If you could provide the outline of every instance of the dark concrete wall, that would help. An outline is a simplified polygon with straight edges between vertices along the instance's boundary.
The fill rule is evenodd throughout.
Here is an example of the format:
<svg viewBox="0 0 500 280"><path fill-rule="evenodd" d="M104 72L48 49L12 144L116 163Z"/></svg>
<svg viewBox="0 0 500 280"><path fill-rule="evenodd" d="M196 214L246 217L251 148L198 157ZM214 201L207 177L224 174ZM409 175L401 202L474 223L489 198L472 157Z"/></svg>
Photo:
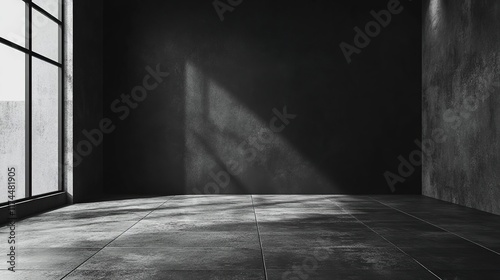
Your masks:
<svg viewBox="0 0 500 280"><path fill-rule="evenodd" d="M244 1L220 20L211 1L107 0L104 4L105 59L104 112L116 129L106 136L104 156L105 186L107 192L144 194L225 193L391 193L383 172L397 170L399 164L398 155L407 155L416 148L413 140L421 138L421 7L419 1L400 1L404 8L360 53L352 56L352 62L348 64L339 46L342 41L352 44L356 26L362 28L373 19L369 11L387 9L388 0L348 1ZM112 110L124 105L121 94L130 95L148 74L147 66L154 68L158 65L171 74L128 112ZM273 107L280 111L286 106L289 113L296 115L281 133L261 135L255 154L237 148L241 143L250 142L274 118ZM397 185L396 192L419 194L421 185L420 167L413 174ZM237 164L245 165L228 180L224 172ZM214 173L221 181L217 188Z"/></svg>
<svg viewBox="0 0 500 280"><path fill-rule="evenodd" d="M74 190L73 201L78 202L93 200L99 197L102 192L103 182L103 145L93 146L91 152L86 156L80 156L81 152L78 152L78 144L83 141L87 141L87 137L81 132L85 129L89 131L97 127L103 116L103 12L102 1L96 0L74 1L74 26L73 30L74 60L74 118L73 122L74 140ZM86 154L86 149L82 147L83 154Z"/></svg>
<svg viewBox="0 0 500 280"><path fill-rule="evenodd" d="M429 196L482 210L500 214L500 134L500 53L500 2L493 0L431 0L426 0L423 7L424 24L423 53L423 89L424 93L423 114L423 138L435 147L426 153L423 170L423 194Z"/></svg>

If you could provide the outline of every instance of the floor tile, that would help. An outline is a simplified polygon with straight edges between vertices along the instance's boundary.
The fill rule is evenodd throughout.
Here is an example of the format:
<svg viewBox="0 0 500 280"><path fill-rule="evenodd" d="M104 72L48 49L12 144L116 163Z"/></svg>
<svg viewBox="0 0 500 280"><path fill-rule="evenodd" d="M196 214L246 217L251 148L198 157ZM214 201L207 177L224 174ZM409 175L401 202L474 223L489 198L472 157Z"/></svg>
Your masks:
<svg viewBox="0 0 500 280"><path fill-rule="evenodd" d="M98 249L78 248L47 248L25 249L20 248L20 249L16 251L17 259L17 268L20 270L45 270L64 271L68 271L77 267L91 256L98 251Z"/></svg>
<svg viewBox="0 0 500 280"><path fill-rule="evenodd" d="M60 230L32 231L26 230L20 230L16 232L16 240L18 248L101 248L103 247L121 234L123 232L104 231L100 232L94 231L81 231L73 229ZM0 238L7 238L7 233L0 233Z"/></svg>
<svg viewBox="0 0 500 280"><path fill-rule="evenodd" d="M103 270L82 270L78 269L65 278L65 280L85 280L89 279L96 280L120 280L124 279L131 280L185 280L190 279L194 280L198 279L211 280L265 280L263 270L244 270L246 271L236 270L204 271L202 270L180 271L156 270L146 270L142 269L132 270L113 270L109 271Z"/></svg>
<svg viewBox="0 0 500 280"><path fill-rule="evenodd" d="M500 262L500 255L491 252L478 246L472 246L468 248L454 248L448 247L444 248L424 247L414 246L412 247L405 247L403 250L431 270L498 270Z"/></svg>
<svg viewBox="0 0 500 280"><path fill-rule="evenodd" d="M195 222L184 220L172 222L173 221L162 221L152 218L148 218L142 220L129 229L127 232L142 233L151 233L167 231L201 231L205 232L210 231L232 231L257 232L257 226L254 220L252 221L219 220L210 220L212 221L202 220Z"/></svg>
<svg viewBox="0 0 500 280"><path fill-rule="evenodd" d="M394 248L309 248L305 249L299 248L264 248L264 254L266 262L266 267L270 269L291 269L294 265L306 263L317 266L317 270L361 270L365 269L382 270L417 270L421 268L414 260Z"/></svg>
<svg viewBox="0 0 500 280"><path fill-rule="evenodd" d="M302 232L296 233L292 232L270 233L262 233L261 238L262 244L264 248L279 247L305 248L322 247L337 247L362 248L385 247L394 247L381 237L373 232L368 230L345 230L343 231L335 231L319 233L307 233Z"/></svg>
<svg viewBox="0 0 500 280"><path fill-rule="evenodd" d="M402 248L407 247L412 247L419 246L417 247L438 248L471 248L477 246L453 234L446 232L416 232L405 234L397 231L393 231L389 232L387 231L385 232L379 232L383 237L391 242L397 246Z"/></svg>
<svg viewBox="0 0 500 280"><path fill-rule="evenodd" d="M496 270L437 270L433 272L444 280L466 280L489 279L500 279L500 269Z"/></svg>
<svg viewBox="0 0 500 280"><path fill-rule="evenodd" d="M405 280L436 280L437 278L426 270L425 269L411 270L331 270L319 270L306 267L300 267L296 270L291 269L289 270L268 270L268 280L294 280L303 279L326 280Z"/></svg>
<svg viewBox="0 0 500 280"><path fill-rule="evenodd" d="M199 232L186 232L164 231L165 232L145 233L134 233L126 232L110 244L109 247L135 247L150 248L173 247L187 247L191 248L218 247L250 248L259 249L260 247L258 236L255 232L243 232L221 231Z"/></svg>
<svg viewBox="0 0 500 280"><path fill-rule="evenodd" d="M124 270L134 268L164 270L236 270L259 269L263 267L260 249L234 248L118 248L106 247L79 268L81 269L90 270Z"/></svg>
<svg viewBox="0 0 500 280"><path fill-rule="evenodd" d="M65 271L45 270L17 270L13 272L6 270L0 270L0 279L11 280L56 280L61 279L65 275L72 270Z"/></svg>

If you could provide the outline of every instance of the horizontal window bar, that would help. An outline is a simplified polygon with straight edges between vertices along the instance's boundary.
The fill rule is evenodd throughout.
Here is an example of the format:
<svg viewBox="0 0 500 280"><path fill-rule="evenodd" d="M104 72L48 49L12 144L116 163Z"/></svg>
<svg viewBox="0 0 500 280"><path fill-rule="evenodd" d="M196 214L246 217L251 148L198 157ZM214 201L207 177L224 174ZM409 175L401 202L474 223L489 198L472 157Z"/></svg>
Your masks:
<svg viewBox="0 0 500 280"><path fill-rule="evenodd" d="M61 68L63 67L63 64L55 61L51 59L39 54L35 52L31 52L31 54L32 56L37 58L54 65Z"/></svg>
<svg viewBox="0 0 500 280"><path fill-rule="evenodd" d="M16 49L25 53L29 54L29 50L28 49L10 41L1 37L0 38L0 43L1 43L8 46Z"/></svg>
<svg viewBox="0 0 500 280"><path fill-rule="evenodd" d="M58 67L63 67L64 65L49 58L32 51L26 48L20 46L12 42L1 37L0 38L0 43L1 43L8 46L23 52L27 54L37 58L54 65Z"/></svg>

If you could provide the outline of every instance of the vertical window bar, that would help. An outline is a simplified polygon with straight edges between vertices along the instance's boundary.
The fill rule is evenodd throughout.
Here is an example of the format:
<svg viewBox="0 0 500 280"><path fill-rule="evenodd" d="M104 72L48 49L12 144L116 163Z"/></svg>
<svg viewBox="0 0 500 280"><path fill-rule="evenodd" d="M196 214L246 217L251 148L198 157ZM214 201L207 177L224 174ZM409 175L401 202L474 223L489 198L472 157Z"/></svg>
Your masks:
<svg viewBox="0 0 500 280"><path fill-rule="evenodd" d="M28 75L27 84L27 88L26 109L27 114L26 121L26 185L26 189L25 194L26 198L32 197L32 157L31 159L32 151L32 57L31 53L32 49L32 13L31 0L26 1L28 12L28 20L26 21L27 27L28 51L29 49L28 60L28 65L27 70Z"/></svg>
<svg viewBox="0 0 500 280"><path fill-rule="evenodd" d="M59 102L59 142L59 162L58 166L59 174L59 183L58 190L63 190L65 174L64 166L65 154L65 146L64 135L65 127L64 116L65 100L64 95L65 77L64 79L65 74L64 70L65 64L65 49L64 44L65 34L64 21L65 23L64 10L64 0L57 0L61 2L60 9L59 13L60 13L62 23L59 30L61 33L60 39L59 46L60 59L61 65L59 73L60 77Z"/></svg>

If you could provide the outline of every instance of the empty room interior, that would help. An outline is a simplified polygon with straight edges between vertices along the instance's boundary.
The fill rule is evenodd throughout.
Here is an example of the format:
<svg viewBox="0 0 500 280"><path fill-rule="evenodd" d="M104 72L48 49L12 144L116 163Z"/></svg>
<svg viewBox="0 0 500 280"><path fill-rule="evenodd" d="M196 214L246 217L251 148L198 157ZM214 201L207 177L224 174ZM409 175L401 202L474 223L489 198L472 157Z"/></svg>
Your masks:
<svg viewBox="0 0 500 280"><path fill-rule="evenodd" d="M0 279L14 280L143 279L271 280L342 279L440 279L445 280L500 279L500 0L307 0L0 0Z"/></svg>

